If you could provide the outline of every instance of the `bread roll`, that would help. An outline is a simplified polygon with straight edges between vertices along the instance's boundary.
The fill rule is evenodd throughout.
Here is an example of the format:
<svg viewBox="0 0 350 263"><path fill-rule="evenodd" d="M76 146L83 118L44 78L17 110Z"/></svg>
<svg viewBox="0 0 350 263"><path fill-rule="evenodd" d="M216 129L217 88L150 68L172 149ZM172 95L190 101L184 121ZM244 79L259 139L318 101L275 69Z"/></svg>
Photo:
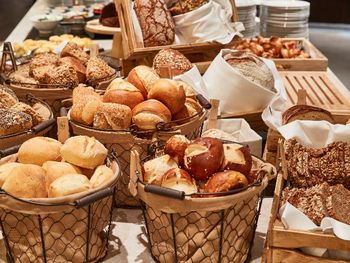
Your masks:
<svg viewBox="0 0 350 263"><path fill-rule="evenodd" d="M72 42L68 42L64 48L62 50L60 54L61 57L71 57L75 58L79 60L84 64L86 64L89 58L89 55L84 51L82 47L78 46L76 43Z"/></svg>
<svg viewBox="0 0 350 263"><path fill-rule="evenodd" d="M96 112L98 107L102 104L102 100L100 98L93 95L87 95L87 96L80 98L75 104L73 101L73 105L71 109L70 114L71 119L78 122L86 125L90 125L93 124L94 118L94 116Z"/></svg>
<svg viewBox="0 0 350 263"><path fill-rule="evenodd" d="M224 149L224 161L222 165L222 169L225 170L232 170L237 171L243 174L247 177L249 177L253 162L252 157L250 153L249 147L241 145L242 144L232 143L228 143L230 144L225 144L223 145Z"/></svg>
<svg viewBox="0 0 350 263"><path fill-rule="evenodd" d="M0 84L0 109L3 109L8 108L14 105L18 102L18 98L7 89L3 88Z"/></svg>
<svg viewBox="0 0 350 263"><path fill-rule="evenodd" d="M0 109L0 136L8 135L17 133L25 131L30 129L33 125L31 116L25 113L16 111L12 109Z"/></svg>
<svg viewBox="0 0 350 263"><path fill-rule="evenodd" d="M192 64L182 53L178 51L173 49L168 48L160 51L158 53L154 58L153 63L153 67L159 76L164 77L170 77L168 76L162 76L161 71L161 67L167 67L171 68L172 74L174 76L180 75L189 70L192 68Z"/></svg>
<svg viewBox="0 0 350 263"><path fill-rule="evenodd" d="M35 164L40 166L47 161L60 161L61 157L60 152L62 144L58 141L54 139L46 137L35 137L30 139L23 143L19 149L18 154L18 160L20 163L31 164Z"/></svg>
<svg viewBox="0 0 350 263"><path fill-rule="evenodd" d="M205 180L218 171L219 171L224 158L224 151L223 146L220 140L212 138L198 138L186 147L184 158L184 164L187 171L197 180Z"/></svg>
<svg viewBox="0 0 350 263"><path fill-rule="evenodd" d="M40 166L31 164L26 164L13 168L9 175L7 177L2 187L5 191L19 198L43 198L47 197L47 194L45 182L45 172Z"/></svg>
<svg viewBox="0 0 350 263"><path fill-rule="evenodd" d="M185 104L183 108L177 113L173 116L173 119L176 120L180 120L188 118L198 114L202 112L202 107L194 100L190 98L186 98ZM182 122L177 122L180 124L184 123L189 121L190 120L186 120Z"/></svg>
<svg viewBox="0 0 350 263"><path fill-rule="evenodd" d="M145 130L149 130L156 129L158 123L165 122L170 122L171 118L171 113L167 107L162 103L156 100L151 99L138 104L132 111L132 122L139 128Z"/></svg>
<svg viewBox="0 0 350 263"><path fill-rule="evenodd" d="M169 10L173 16L184 14L192 11L195 10L205 4L208 3L209 0L180 0L173 2Z"/></svg>
<svg viewBox="0 0 350 263"><path fill-rule="evenodd" d="M204 188L204 192L208 192L212 193L217 192L224 192L229 191L235 189L242 188L248 186L248 181L246 177L241 173L236 171L226 171L222 172L219 172L210 177L206 184Z"/></svg>
<svg viewBox="0 0 350 263"><path fill-rule="evenodd" d="M77 87L73 89L73 94L72 96L73 104L77 103L79 100L83 99L87 96L92 96L98 99L100 99L100 95L97 93L95 91L92 87L86 86L81 84Z"/></svg>
<svg viewBox="0 0 350 263"><path fill-rule="evenodd" d="M81 60L78 59L73 57L68 57L68 56L59 59L59 64L66 64L72 67L73 67L76 72L78 77L79 83L85 83L86 79L86 68Z"/></svg>
<svg viewBox="0 0 350 263"><path fill-rule="evenodd" d="M110 168L105 165L101 165L97 167L94 173L90 179L90 181L92 188L95 188L101 185L109 180L113 177L114 173Z"/></svg>
<svg viewBox="0 0 350 263"><path fill-rule="evenodd" d="M93 127L101 129L107 129L118 130L125 129L129 127L131 123L131 110L128 106L120 104L114 103L103 103L98 106L94 116Z"/></svg>
<svg viewBox="0 0 350 263"><path fill-rule="evenodd" d="M175 114L181 110L184 106L186 98L185 92L182 86L177 84L177 82L173 80L167 79L159 79L152 85L151 89L148 94L148 99L154 99L158 100L164 104L170 110L172 114Z"/></svg>
<svg viewBox="0 0 350 263"><path fill-rule="evenodd" d="M1 188L6 179L13 169L22 165L24 165L16 162L9 162L11 163L7 163L0 165L0 186Z"/></svg>
<svg viewBox="0 0 350 263"><path fill-rule="evenodd" d="M58 178L50 184L48 193L48 197L50 198L66 196L86 191L92 188L89 180L85 175L79 174L67 174Z"/></svg>
<svg viewBox="0 0 350 263"><path fill-rule="evenodd" d="M177 79L177 84L182 86L185 92L186 98L190 98L194 100L198 100L196 98L197 93L193 88L191 85L186 82L178 80Z"/></svg>
<svg viewBox="0 0 350 263"><path fill-rule="evenodd" d="M184 161L184 154L187 147L190 143L190 139L189 141L184 135L175 135L170 138L167 141L164 148L164 153L170 155L179 165L183 165Z"/></svg>
<svg viewBox="0 0 350 263"><path fill-rule="evenodd" d="M147 100L147 95L151 87L154 83L155 81L159 79L159 77L155 71L151 68L147 66L141 65L134 68L129 72L128 77L128 82L129 82L135 86L136 88L140 90L145 100L146 98Z"/></svg>
<svg viewBox="0 0 350 263"><path fill-rule="evenodd" d="M114 80L113 80L108 87L103 97L103 101L105 102L109 102L121 104L125 105L129 107L132 109L138 104L144 101L143 95L142 95L141 91L134 86L130 83L119 78Z"/></svg>
<svg viewBox="0 0 350 263"><path fill-rule="evenodd" d="M93 169L98 166L103 164L107 156L108 150L98 141L94 137L82 136L75 136L66 140L65 144L61 148L61 154L63 159L70 163L84 168Z"/></svg>
<svg viewBox="0 0 350 263"><path fill-rule="evenodd" d="M110 79L114 78L115 72L115 70L108 65L105 61L100 58L96 57L92 57L87 61L86 74L87 82L94 86L99 84L101 82Z"/></svg>
<svg viewBox="0 0 350 263"><path fill-rule="evenodd" d="M185 194L190 194L197 193L198 191L197 186L195 181L185 170L178 168L173 168L169 170L168 170L162 178L161 186L164 187L176 190L185 192Z"/></svg>
<svg viewBox="0 0 350 263"><path fill-rule="evenodd" d="M48 191L50 184L58 178L64 175L68 174L72 174L76 173L81 174L81 170L77 167L71 164L65 162L47 161L42 166L46 173L46 187Z"/></svg>
<svg viewBox="0 0 350 263"><path fill-rule="evenodd" d="M134 0L134 9L136 14L139 21L142 32L145 47L161 46L173 44L175 35L175 25L172 17L166 6L165 2L162 0Z"/></svg>
<svg viewBox="0 0 350 263"><path fill-rule="evenodd" d="M33 126L35 126L44 121L44 118L29 105L22 102L19 102L17 103L10 108L18 112L23 112L31 116L32 118L32 122Z"/></svg>
<svg viewBox="0 0 350 263"><path fill-rule="evenodd" d="M168 171L173 168L178 168L177 164L169 155L165 154L165 155L159 157L145 162L143 166L144 170L143 178L145 183L160 185L163 177L167 171Z"/></svg>

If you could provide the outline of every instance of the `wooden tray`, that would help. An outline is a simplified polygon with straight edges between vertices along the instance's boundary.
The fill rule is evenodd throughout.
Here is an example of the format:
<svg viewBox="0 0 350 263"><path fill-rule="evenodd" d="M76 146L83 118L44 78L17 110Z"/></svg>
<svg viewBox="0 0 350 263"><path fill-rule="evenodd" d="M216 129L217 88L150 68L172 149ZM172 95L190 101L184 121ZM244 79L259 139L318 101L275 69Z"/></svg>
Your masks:
<svg viewBox="0 0 350 263"><path fill-rule="evenodd" d="M284 38L281 42L292 41L290 40L297 41L298 46L302 47L304 51L310 54L311 58L307 59L272 59L275 63L278 70L301 71L326 71L328 66L328 58L323 55L321 51L316 48L310 41L304 38Z"/></svg>
<svg viewBox="0 0 350 263"><path fill-rule="evenodd" d="M121 29L118 27L108 27L101 24L100 25L99 19L93 19L95 20L88 21L85 27L85 30L88 32L96 34L109 35L113 35L118 32L121 32Z"/></svg>
<svg viewBox="0 0 350 263"><path fill-rule="evenodd" d="M321 262L323 263L350 262L346 261L316 257L305 254L296 249L304 247L315 247L339 250L350 251L350 241L340 239L333 234L325 234L321 232L311 232L296 230L289 230L285 229L282 223L278 218L279 204L282 191L286 184L287 176L287 170L285 164L284 149L280 140L279 150L282 161L282 170L278 175L273 200L270 220L268 228L267 239L264 254L264 262L272 263L277 262L292 263L307 262L312 263Z"/></svg>

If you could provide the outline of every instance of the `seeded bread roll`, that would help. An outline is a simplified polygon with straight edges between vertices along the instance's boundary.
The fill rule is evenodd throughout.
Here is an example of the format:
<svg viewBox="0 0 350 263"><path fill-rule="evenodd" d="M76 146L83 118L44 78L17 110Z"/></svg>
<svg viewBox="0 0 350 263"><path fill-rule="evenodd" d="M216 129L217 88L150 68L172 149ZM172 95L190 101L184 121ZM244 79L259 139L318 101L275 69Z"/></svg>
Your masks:
<svg viewBox="0 0 350 263"><path fill-rule="evenodd" d="M335 122L330 112L321 108L316 107L307 105L295 105L284 112L282 116L282 120L283 124L286 124L292 122L296 120L313 120L317 121L324 120L334 124Z"/></svg>
<svg viewBox="0 0 350 263"><path fill-rule="evenodd" d="M30 106L27 104L20 102L17 103L10 108L18 112L23 112L31 116L32 118L33 127L44 121L43 117Z"/></svg>
<svg viewBox="0 0 350 263"><path fill-rule="evenodd" d="M161 71L161 67L165 66L171 68L173 76L179 75L184 73L192 68L192 64L183 54L176 50L172 49L168 48L170 49L164 49L160 51L159 52L154 58L153 63L153 67L159 76L164 77L169 77L167 76L162 76Z"/></svg>
<svg viewBox="0 0 350 263"><path fill-rule="evenodd" d="M66 45L63 49L60 54L61 57L73 57L80 60L83 64L86 64L89 58L89 55L79 46L75 43L74 42L70 42L66 44Z"/></svg>
<svg viewBox="0 0 350 263"><path fill-rule="evenodd" d="M11 194L19 198L43 198L47 197L47 193L45 183L45 172L40 166L31 164L26 164L13 168L12 170L6 179L2 187L2 189Z"/></svg>
<svg viewBox="0 0 350 263"><path fill-rule="evenodd" d="M107 156L108 150L98 141L94 137L82 136L76 136L68 138L61 148L61 152L62 158L66 161L70 163L84 168L93 169L98 166L103 164Z"/></svg>
<svg viewBox="0 0 350 263"><path fill-rule="evenodd" d="M59 56L57 54L53 53L42 53L34 56L31 60L29 64L29 74L32 75L34 69L45 66L49 65L56 66L58 63Z"/></svg>
<svg viewBox="0 0 350 263"><path fill-rule="evenodd" d="M115 74L115 70L109 66L106 62L101 59L97 57L92 57L88 60L86 68L86 79L88 83L95 86L96 85L103 81L109 80L109 79L113 78L114 74Z"/></svg>
<svg viewBox="0 0 350 263"><path fill-rule="evenodd" d="M94 115L93 127L101 129L107 129L118 130L125 129L129 127L131 123L131 110L128 106L120 104L114 103L103 103L98 106L96 111Z"/></svg>
<svg viewBox="0 0 350 263"><path fill-rule="evenodd" d="M158 123L165 122L170 122L171 118L171 113L167 107L162 103L154 99L150 99L139 104L132 110L132 122L139 128L143 130L149 130L156 129Z"/></svg>
<svg viewBox="0 0 350 263"><path fill-rule="evenodd" d="M17 133L25 131L31 128L33 125L31 116L25 113L16 111L12 109L0 109L0 136L8 135Z"/></svg>
<svg viewBox="0 0 350 263"><path fill-rule="evenodd" d="M0 85L0 109L3 109L11 107L17 103L18 101L18 99L15 94L11 90Z"/></svg>
<svg viewBox="0 0 350 263"><path fill-rule="evenodd" d="M176 0L170 8L169 10L173 16L184 14L189 12L195 10L205 4L208 3L208 0Z"/></svg>
<svg viewBox="0 0 350 263"><path fill-rule="evenodd" d="M175 34L175 25L172 16L168 10L166 5L163 0L134 0L134 9L138 18L143 35L144 43L145 47L160 46L169 45L174 42Z"/></svg>
<svg viewBox="0 0 350 263"><path fill-rule="evenodd" d="M79 83L85 83L86 79L86 67L85 67L83 62L76 58L72 57L64 57L59 59L59 64L61 65L66 64L73 68L76 72L78 77Z"/></svg>
<svg viewBox="0 0 350 263"><path fill-rule="evenodd" d="M61 159L60 151L62 144L58 141L54 139L46 137L35 137L28 140L22 144L18 152L18 160L20 163L31 164L35 164L41 166L47 161L60 161Z"/></svg>

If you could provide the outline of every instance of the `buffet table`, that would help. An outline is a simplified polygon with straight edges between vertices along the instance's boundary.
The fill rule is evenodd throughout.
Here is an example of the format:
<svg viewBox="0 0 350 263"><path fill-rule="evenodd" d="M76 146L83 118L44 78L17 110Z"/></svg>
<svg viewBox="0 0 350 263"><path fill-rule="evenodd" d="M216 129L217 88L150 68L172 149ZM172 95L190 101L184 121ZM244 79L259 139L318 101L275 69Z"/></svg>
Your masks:
<svg viewBox="0 0 350 263"><path fill-rule="evenodd" d="M115 209L113 214L112 233L108 254L104 261L105 262L154 262L147 248L147 239L141 210L137 209ZM263 201L259 220L256 233L250 262L260 262L263 250L271 208L272 198L266 197ZM40 13L47 7L44 0L38 0L32 7L5 41L19 43L24 41L33 28L29 18ZM341 83L329 68L326 72L332 80L341 88L342 92L350 94L348 90ZM100 47L106 50L110 50L112 46L112 40L96 40ZM6 258L4 243L1 236L0 243L0 262L5 262Z"/></svg>

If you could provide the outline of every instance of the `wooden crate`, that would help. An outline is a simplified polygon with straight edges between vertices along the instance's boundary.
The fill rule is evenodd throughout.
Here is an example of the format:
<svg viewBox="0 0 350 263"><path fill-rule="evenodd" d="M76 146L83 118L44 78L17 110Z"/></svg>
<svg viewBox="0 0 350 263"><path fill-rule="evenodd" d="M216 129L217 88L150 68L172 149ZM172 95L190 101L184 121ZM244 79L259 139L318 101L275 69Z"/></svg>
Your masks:
<svg viewBox="0 0 350 263"><path fill-rule="evenodd" d="M131 0L115 0L117 10L121 28L122 40L118 43L113 43L113 45L117 45L122 48L122 54L124 74L125 76L134 67L141 64L152 66L154 57L161 49L169 47L179 50L182 53L193 63L199 63L198 66L203 73L210 63L224 46L223 44L211 42L188 44L180 44L164 46L148 47L144 47L142 43L137 42L131 15L130 8ZM234 0L230 0L232 5L233 14L232 19L233 22L238 21L238 14Z"/></svg>
<svg viewBox="0 0 350 263"><path fill-rule="evenodd" d="M328 66L328 58L323 55L321 51L316 48L308 39L302 38L284 38L281 42L292 41L290 40L297 41L299 47L302 47L304 51L310 54L311 58L307 59L271 59L275 62L277 69L281 70L296 71L326 71Z"/></svg>
<svg viewBox="0 0 350 263"><path fill-rule="evenodd" d="M264 262L273 263L277 262L292 263L308 262L313 263L319 262L330 263L350 262L347 261L323 258L307 255L301 252L298 248L307 247L315 247L346 251L350 251L350 241L340 239L333 234L326 234L320 231L312 232L297 230L286 230L278 217L279 208L281 193L287 182L287 171L285 162L284 151L281 140L279 145L282 168L281 172L278 174L276 184L272 206L270 221L269 223L267 237L264 254Z"/></svg>

